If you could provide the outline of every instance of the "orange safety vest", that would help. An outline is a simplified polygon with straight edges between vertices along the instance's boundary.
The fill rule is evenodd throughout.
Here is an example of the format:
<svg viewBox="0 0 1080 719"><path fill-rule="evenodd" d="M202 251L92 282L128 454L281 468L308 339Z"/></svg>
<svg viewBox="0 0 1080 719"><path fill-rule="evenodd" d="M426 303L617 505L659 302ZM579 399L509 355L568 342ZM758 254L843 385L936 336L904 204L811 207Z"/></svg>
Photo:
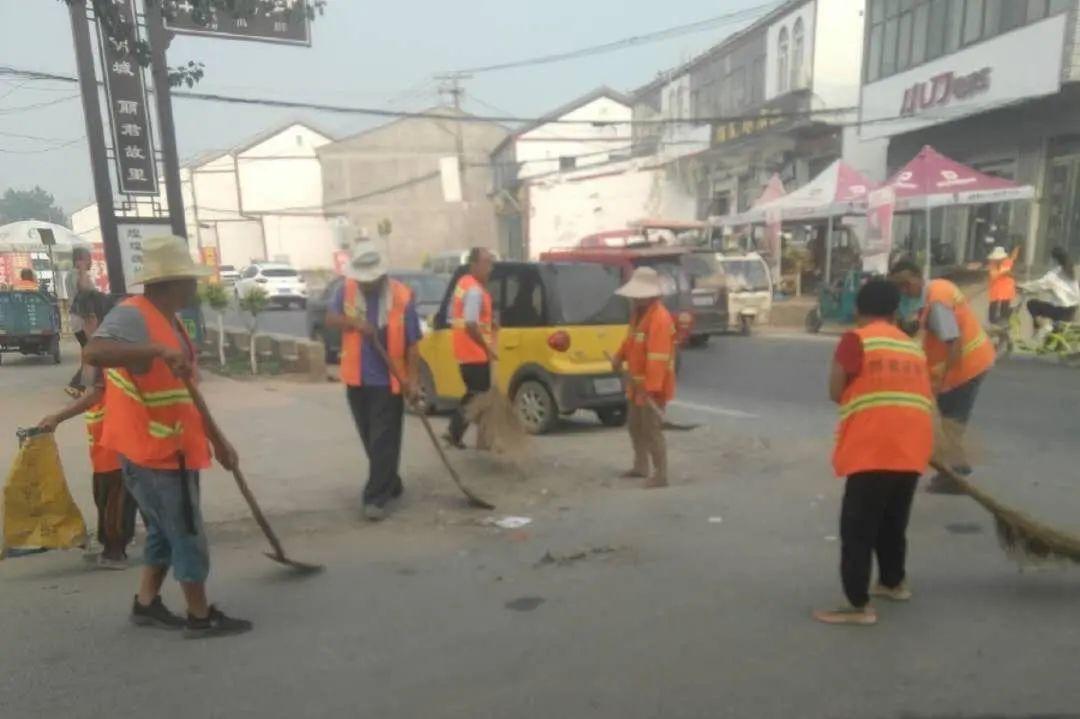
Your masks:
<svg viewBox="0 0 1080 719"><path fill-rule="evenodd" d="M960 331L960 337L958 341L962 343L962 358L960 363L949 370L942 385L942 391L948 391L962 385L987 371L993 366L996 356L994 349L980 322L972 310L966 299L955 284L947 280L937 279L929 283L925 305L921 312L921 321L924 331L924 346L932 377L939 378L944 375L948 356L948 346L926 329L926 322L931 304L940 303L953 311Z"/></svg>
<svg viewBox="0 0 1080 719"><path fill-rule="evenodd" d="M484 296L478 324L481 334L489 345L493 344L492 333L492 321L493 317L491 296L475 277L470 274L465 274L458 281L454 290L451 307L451 323L454 354L458 364L485 363L489 361L485 348L476 343L467 331L464 315L465 295L473 288L479 288Z"/></svg>
<svg viewBox="0 0 1080 719"><path fill-rule="evenodd" d="M106 387L104 423L100 443L135 464L147 468L172 470L179 469L181 454L186 469L199 470L210 466L210 452L202 418L182 380L178 379L161 358L154 358L147 373L138 375L121 368L110 368L105 371ZM121 305L138 308L148 329L149 341L175 350L188 352L194 363L195 350L182 324L174 318L167 318L144 296L126 299Z"/></svg>
<svg viewBox="0 0 1080 719"><path fill-rule="evenodd" d="M387 317L387 336L385 348L393 366L392 369L402 377L406 376L406 356L405 311L412 298L411 290L404 284L389 278L391 302ZM348 386L358 387L362 385L362 358L363 338L360 332L353 330L345 330L342 334L342 342L340 362L340 373L342 382ZM351 318L359 317L360 288L356 281L348 279L345 281L343 302L345 315ZM390 386L393 394L400 394L400 383L391 371L390 376Z"/></svg>
<svg viewBox="0 0 1080 719"><path fill-rule="evenodd" d="M1014 261L1011 258L991 263L989 270L989 298L990 302L1001 301L1012 301L1016 296L1016 285L1015 278L1009 273L1014 265Z"/></svg>
<svg viewBox="0 0 1080 719"><path fill-rule="evenodd" d="M632 382L627 388L628 399L636 405L643 407L649 394L663 406L675 396L675 324L669 312L660 300L654 300L632 326L622 350Z"/></svg>
<svg viewBox="0 0 1080 719"><path fill-rule="evenodd" d="M101 441L105 415L105 399L90 407L84 414L87 430L90 449L90 455L93 472L96 474L114 472L121 469L119 456L115 451L102 446Z"/></svg>
<svg viewBox="0 0 1080 719"><path fill-rule="evenodd" d="M842 477L869 471L925 472L933 449L933 420L934 404L925 354L916 342L890 323L876 321L854 331L862 342L863 357L861 370L848 384L841 397L839 412L840 416L833 462L836 475Z"/></svg>

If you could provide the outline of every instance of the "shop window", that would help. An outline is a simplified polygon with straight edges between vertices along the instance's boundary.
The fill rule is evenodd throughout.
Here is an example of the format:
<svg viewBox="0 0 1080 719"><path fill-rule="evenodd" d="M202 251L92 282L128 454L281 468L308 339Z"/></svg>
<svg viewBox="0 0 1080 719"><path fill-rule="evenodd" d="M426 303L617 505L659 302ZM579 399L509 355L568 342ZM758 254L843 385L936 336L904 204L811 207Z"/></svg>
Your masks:
<svg viewBox="0 0 1080 719"><path fill-rule="evenodd" d="M949 0L934 0L929 5L929 14L926 59L930 60L941 56L945 50L946 25L950 6Z"/></svg>
<svg viewBox="0 0 1080 719"><path fill-rule="evenodd" d="M906 70L911 64L912 23L913 17L912 12L906 12L899 17L899 25L897 47L897 70L900 71Z"/></svg>
<svg viewBox="0 0 1080 719"><path fill-rule="evenodd" d="M804 34L804 25L803 21L800 17L794 24L792 36L791 75L791 89L799 89L803 83L802 71L805 39Z"/></svg>
<svg viewBox="0 0 1080 719"><path fill-rule="evenodd" d="M954 52L960 47L965 13L963 0L947 0L949 6L949 10L947 20L945 42L945 55Z"/></svg>
<svg viewBox="0 0 1080 719"><path fill-rule="evenodd" d="M912 34L912 42L910 63L913 67L925 61L929 30L929 20L931 4L927 2L918 5L915 10Z"/></svg>
<svg viewBox="0 0 1080 719"><path fill-rule="evenodd" d="M898 19L894 17L886 21L883 42L881 68L881 75L885 77L895 74L897 65L897 40L899 25Z"/></svg>
<svg viewBox="0 0 1080 719"><path fill-rule="evenodd" d="M880 71L882 44L883 26L879 24L872 27L870 33L868 42L869 46L866 74L866 78L867 82L873 82L880 77Z"/></svg>
<svg viewBox="0 0 1080 719"><path fill-rule="evenodd" d="M788 91L789 72L789 35L786 27L781 29L778 40L778 95Z"/></svg>
<svg viewBox="0 0 1080 719"><path fill-rule="evenodd" d="M980 39L982 35L983 12L984 8L984 0L966 0L962 40L964 45L972 44Z"/></svg>
<svg viewBox="0 0 1080 719"><path fill-rule="evenodd" d="M1016 0L984 0L985 4L983 30L982 37L987 38L992 37L1000 33L1002 24L1002 7L1003 3L1010 3Z"/></svg>

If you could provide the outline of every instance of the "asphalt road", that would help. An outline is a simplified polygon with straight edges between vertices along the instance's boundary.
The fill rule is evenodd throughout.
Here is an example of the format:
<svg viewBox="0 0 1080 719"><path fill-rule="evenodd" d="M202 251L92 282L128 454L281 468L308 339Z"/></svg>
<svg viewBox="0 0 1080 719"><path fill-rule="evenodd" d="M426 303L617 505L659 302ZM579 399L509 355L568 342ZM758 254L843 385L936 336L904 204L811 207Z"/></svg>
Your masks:
<svg viewBox="0 0 1080 719"><path fill-rule="evenodd" d="M1076 621L1077 570L1020 573L999 553L987 515L968 499L919 495L909 536L914 602L878 607L883 621L873 629L824 627L809 620L809 609L838 602L836 520L841 484L828 478L827 457L835 414L824 396L824 372L835 338L726 337L684 356L676 414L710 426L671 440L674 447L698 434L709 439L692 453L674 450L675 486L660 492L642 492L612 476L627 447L623 432L600 429L587 416L537 443L547 451L578 443L558 470L602 490L500 509L534 519L523 531L503 531L483 524L484 512L462 525L443 522L444 508L416 499L388 523L374 527L312 513L274 519L292 556L327 563L327 573L303 580L289 577L261 558L262 541L252 528L214 527L212 592L226 609L257 620L255 633L203 643L129 627L122 620L135 580L133 573L87 572L76 557L61 553L0 563L0 717L94 719L104 716L244 718L376 716L545 719L549 717L943 718L1076 716L1080 702L1074 667L1080 628ZM996 369L978 404L972 438L985 444L978 480L1039 517L1080 532L1075 468L1080 374L1040 363L1011 361ZM25 388L38 377L62 378L69 370L15 359L0 368L0 389L26 403L56 404L58 395ZM296 451L278 440L262 450L310 457L310 474L278 490L304 495L331 447L315 443ZM286 388L257 394L258 420L284 415ZM500 479L539 497L548 491L536 476ZM337 388L300 386L296 390L340 403ZM179 593L170 581L165 600L178 609ZM581 458L583 441L596 456ZM404 457L422 451L414 441Z"/></svg>

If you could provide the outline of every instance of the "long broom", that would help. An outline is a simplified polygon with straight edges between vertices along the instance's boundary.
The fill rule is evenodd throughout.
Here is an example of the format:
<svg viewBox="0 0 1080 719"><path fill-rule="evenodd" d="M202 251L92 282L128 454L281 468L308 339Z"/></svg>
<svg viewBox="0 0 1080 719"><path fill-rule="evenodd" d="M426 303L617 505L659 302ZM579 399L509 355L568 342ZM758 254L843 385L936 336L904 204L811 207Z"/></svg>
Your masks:
<svg viewBox="0 0 1080 719"><path fill-rule="evenodd" d="M431 425L427 416L422 412L417 412L423 426L453 482L466 498L471 506L489 510L495 509L494 505L484 500L474 493L465 485L449 460ZM371 334L370 339L392 375L400 384L404 384L404 380L390 359L377 334Z"/></svg>
<svg viewBox="0 0 1080 719"><path fill-rule="evenodd" d="M232 473L242 495L246 501L253 516L274 551L264 554L274 561L305 574L320 572L325 566L302 562L289 558L285 553L283 546L262 511L239 466L233 466ZM184 383L205 423L209 431L219 439L224 441L224 434L214 419L200 391L190 379L184 379Z"/></svg>
<svg viewBox="0 0 1080 719"><path fill-rule="evenodd" d="M528 434L524 427L520 416L499 386L496 379L497 365L493 360L490 366L490 389L474 397L464 409L466 419L477 426L477 448L505 454L522 453L528 445Z"/></svg>
<svg viewBox="0 0 1080 719"><path fill-rule="evenodd" d="M1080 564L1080 537L1052 527L1036 520L1024 513L1005 505L936 458L930 464L941 474L955 483L967 494L990 513L994 517L998 540L1006 555L1023 565L1044 564L1059 562L1068 562Z"/></svg>

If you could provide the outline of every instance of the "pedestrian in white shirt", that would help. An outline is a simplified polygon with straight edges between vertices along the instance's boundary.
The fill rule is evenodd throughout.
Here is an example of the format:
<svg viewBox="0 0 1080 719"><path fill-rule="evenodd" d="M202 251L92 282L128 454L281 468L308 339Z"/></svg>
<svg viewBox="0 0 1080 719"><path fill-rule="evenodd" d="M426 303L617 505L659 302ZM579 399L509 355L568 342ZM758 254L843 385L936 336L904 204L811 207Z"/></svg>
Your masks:
<svg viewBox="0 0 1080 719"><path fill-rule="evenodd" d="M1055 247L1050 254L1056 266L1039 279L1020 285L1024 291L1030 293L1044 293L1050 300L1032 299L1026 303L1036 329L1035 338L1036 343L1040 344L1050 332L1054 322L1072 322L1076 315L1077 309L1080 304L1080 284L1077 279L1073 261L1063 248Z"/></svg>

